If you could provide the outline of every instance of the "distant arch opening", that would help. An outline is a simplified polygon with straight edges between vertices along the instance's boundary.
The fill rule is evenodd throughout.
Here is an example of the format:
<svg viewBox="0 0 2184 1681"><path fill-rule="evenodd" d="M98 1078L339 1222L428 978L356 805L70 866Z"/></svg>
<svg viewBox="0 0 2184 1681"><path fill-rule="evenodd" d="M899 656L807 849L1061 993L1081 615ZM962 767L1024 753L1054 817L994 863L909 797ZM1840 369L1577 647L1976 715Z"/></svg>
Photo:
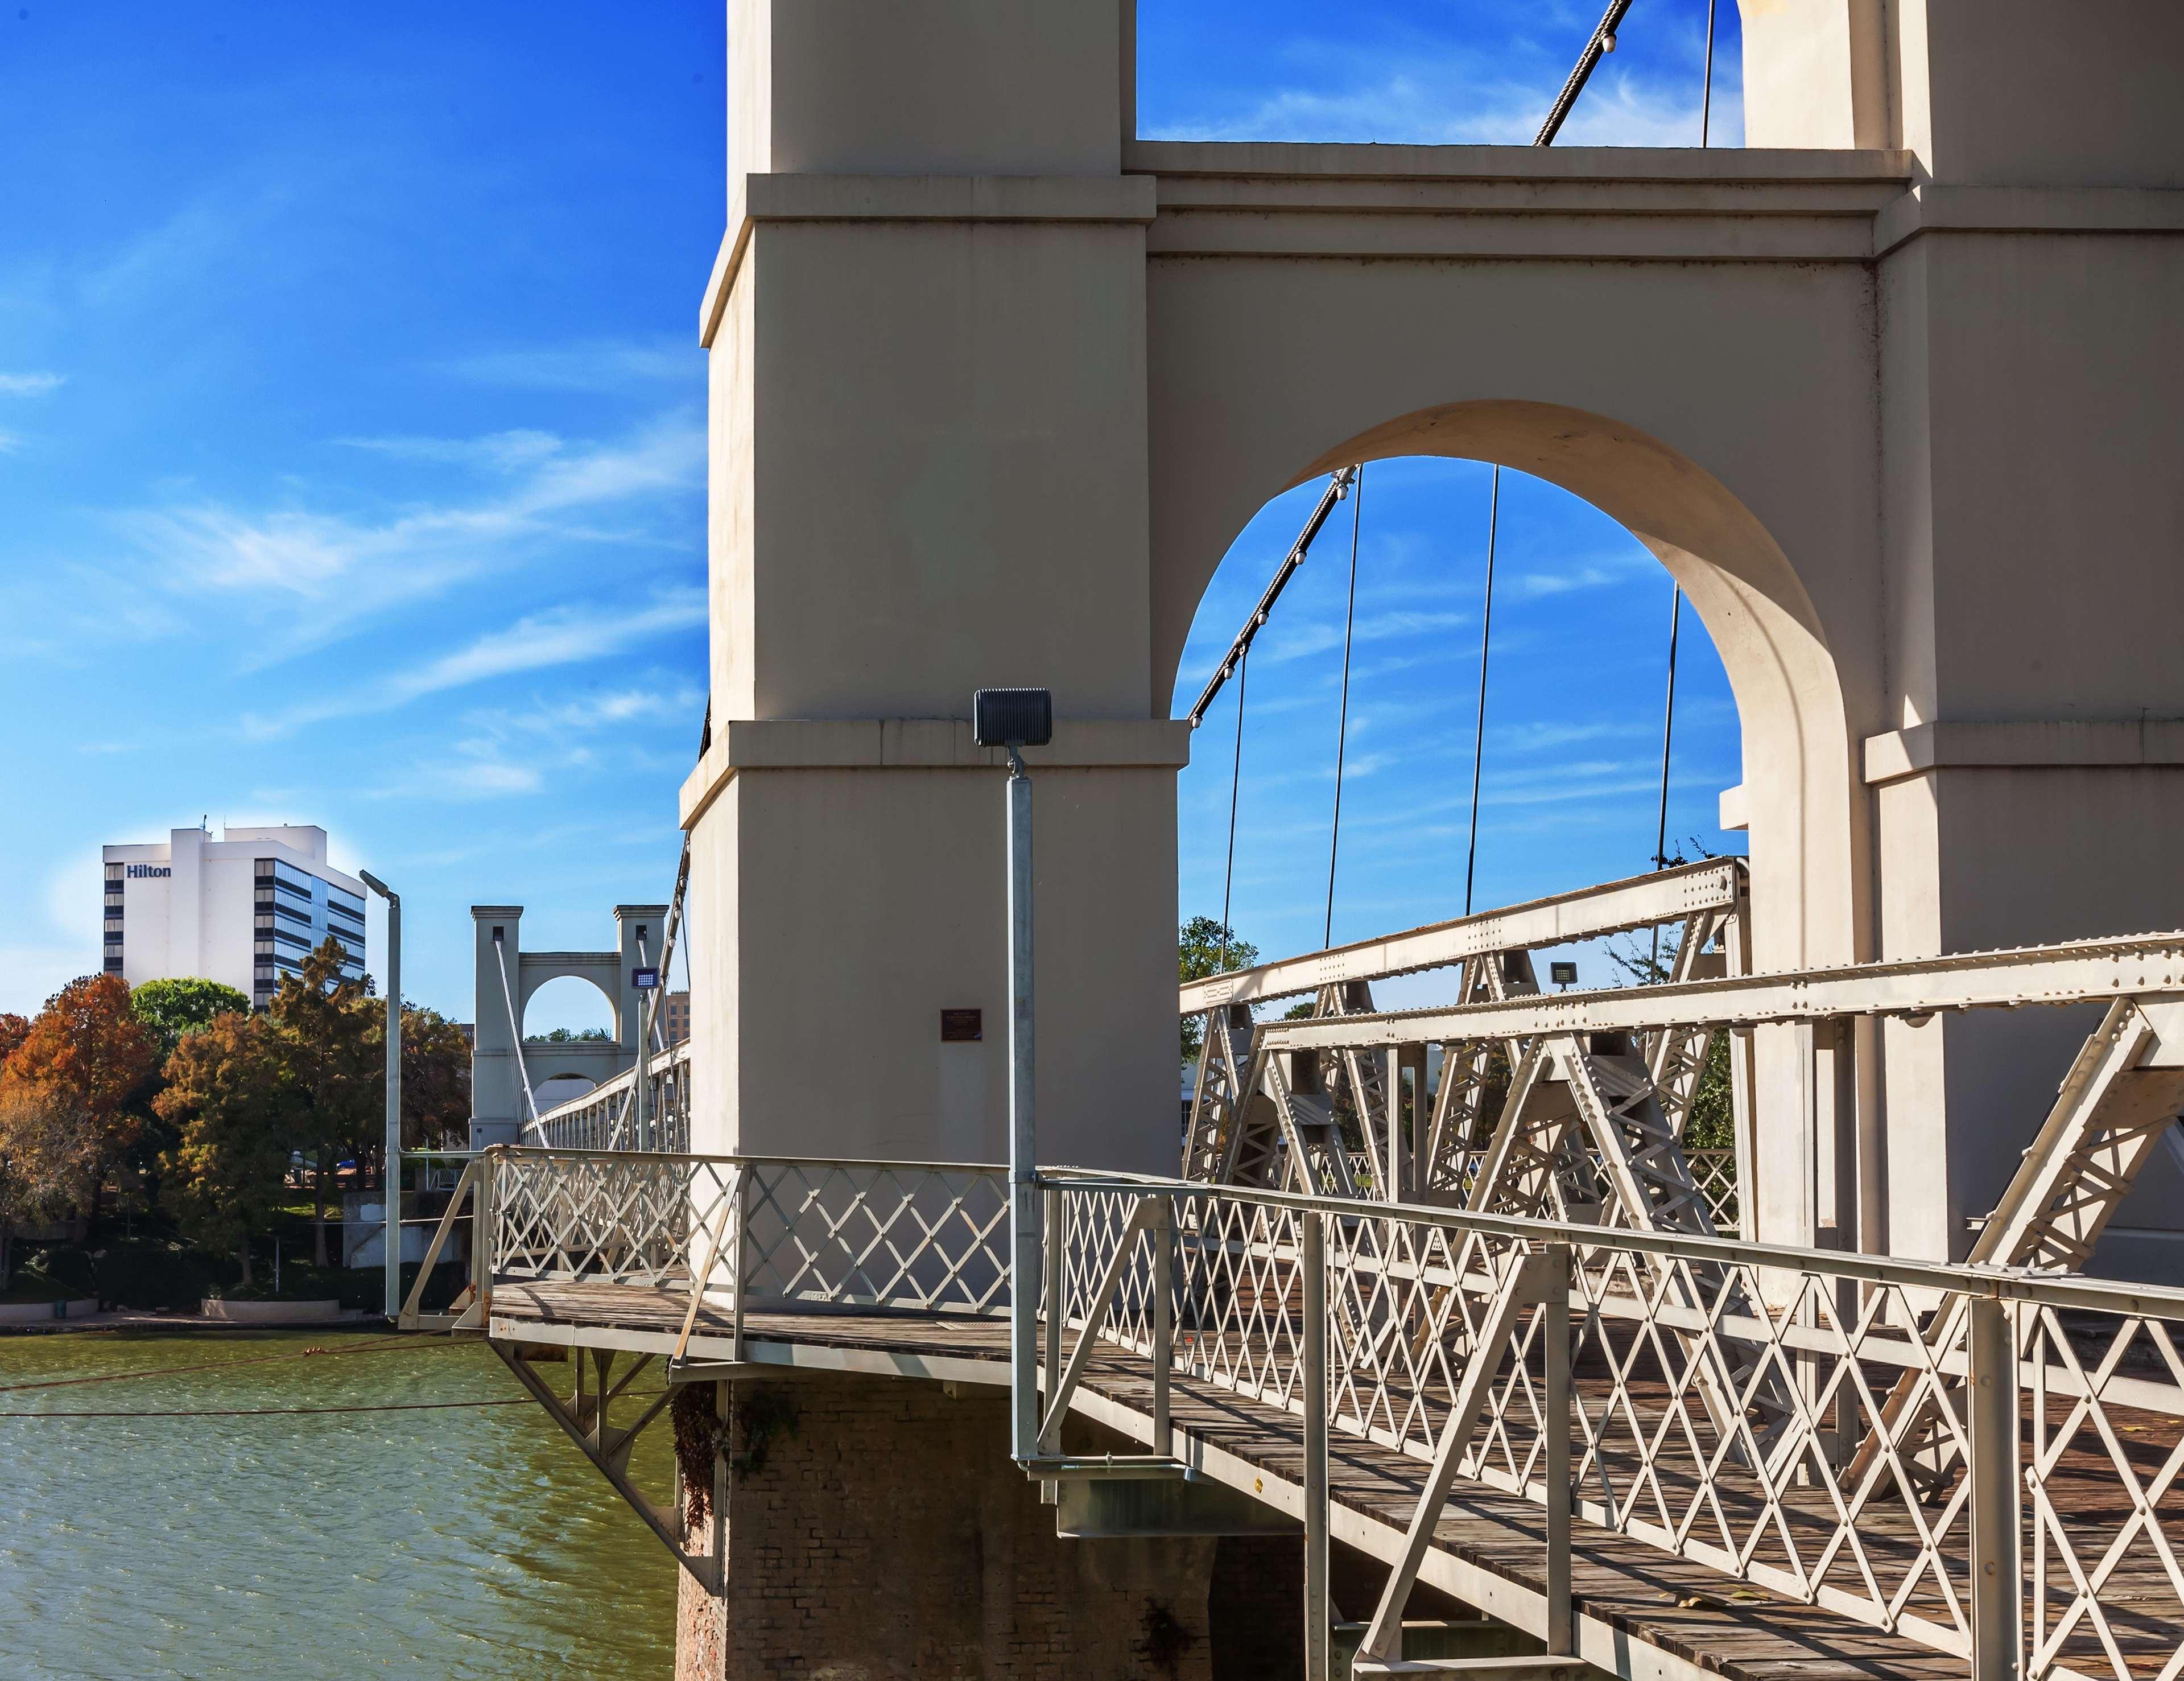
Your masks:
<svg viewBox="0 0 2184 1681"><path fill-rule="evenodd" d="M581 975L560 975L541 983L523 1006L523 1036L526 1043L612 1040L616 1036L614 1004L599 986Z"/></svg>

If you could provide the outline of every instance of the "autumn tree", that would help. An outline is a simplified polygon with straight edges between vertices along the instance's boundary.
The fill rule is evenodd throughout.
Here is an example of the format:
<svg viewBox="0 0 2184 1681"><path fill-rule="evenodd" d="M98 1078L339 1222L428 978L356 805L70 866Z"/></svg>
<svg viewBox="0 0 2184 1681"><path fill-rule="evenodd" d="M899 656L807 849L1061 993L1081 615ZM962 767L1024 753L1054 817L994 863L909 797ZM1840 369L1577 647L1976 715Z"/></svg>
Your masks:
<svg viewBox="0 0 2184 1681"><path fill-rule="evenodd" d="M154 1034L131 1012L129 987L118 975L100 975L79 978L48 1000L0 1069L0 1083L12 1089L19 1126L56 1128L62 1135L32 1153L45 1160L73 1162L76 1181L70 1199L90 1212L105 1174L134 1140L142 1123L142 1112L131 1108L131 1101L155 1069L159 1047Z"/></svg>
<svg viewBox="0 0 2184 1681"><path fill-rule="evenodd" d="M337 1162L344 1156L369 1154L384 1107L383 1049L376 1060L371 1053L371 1021L377 1014L362 980L343 977L345 948L331 935L304 959L298 973L284 976L265 1014L292 1097L297 1141L314 1159L314 1263L327 1266L326 1213Z"/></svg>
<svg viewBox="0 0 2184 1681"><path fill-rule="evenodd" d="M288 1065L287 1048L266 1018L231 1012L182 1036L165 1068L165 1085L153 1102L160 1117L176 1129L176 1142L161 1160L181 1231L194 1243L239 1254L244 1284L253 1278L248 1238L269 1224L280 1202L302 1094Z"/></svg>
<svg viewBox="0 0 2184 1681"><path fill-rule="evenodd" d="M402 1140L404 1148L460 1147L467 1142L467 1125L471 1114L471 1047L459 1027L434 1010L407 1003L402 1009ZM366 1043L380 1075L375 1090L381 1115L384 1114L384 1002L369 999L359 1006L367 1014Z"/></svg>
<svg viewBox="0 0 2184 1681"><path fill-rule="evenodd" d="M1251 967L1258 960L1258 948L1252 943L1234 938L1234 930L1215 918L1195 916L1180 927L1178 936L1178 980L1184 984L1218 974ZM1204 1024L1196 1015L1181 1019L1181 1060L1187 1064L1200 1053Z"/></svg>
<svg viewBox="0 0 2184 1681"><path fill-rule="evenodd" d="M0 1079L0 1290L4 1290L11 1275L14 1234L21 1227L47 1223L68 1213L91 1170L86 1135L53 1117L47 1095L26 1083Z"/></svg>

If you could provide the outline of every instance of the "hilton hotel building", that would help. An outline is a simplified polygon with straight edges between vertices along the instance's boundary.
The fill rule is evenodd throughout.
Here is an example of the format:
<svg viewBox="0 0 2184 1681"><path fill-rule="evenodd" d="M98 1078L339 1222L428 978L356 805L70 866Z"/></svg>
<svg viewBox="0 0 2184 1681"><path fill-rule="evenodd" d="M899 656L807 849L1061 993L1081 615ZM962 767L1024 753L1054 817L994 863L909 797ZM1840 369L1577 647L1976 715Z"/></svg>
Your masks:
<svg viewBox="0 0 2184 1681"><path fill-rule="evenodd" d="M235 986L260 1008L270 1002L281 975L297 973L305 955L332 934L345 947L344 977L361 977L366 958L363 885L327 864L327 833L316 826L228 827L218 840L204 828L176 829L166 843L104 846L104 970L135 985L161 978L201 976Z"/></svg>

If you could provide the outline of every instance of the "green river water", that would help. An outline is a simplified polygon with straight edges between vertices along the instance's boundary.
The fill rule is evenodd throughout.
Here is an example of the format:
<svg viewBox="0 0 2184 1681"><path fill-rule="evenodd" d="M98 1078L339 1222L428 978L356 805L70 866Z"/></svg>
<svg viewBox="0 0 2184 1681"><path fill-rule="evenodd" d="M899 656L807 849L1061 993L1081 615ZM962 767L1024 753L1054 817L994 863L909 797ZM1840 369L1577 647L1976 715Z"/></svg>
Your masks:
<svg viewBox="0 0 2184 1681"><path fill-rule="evenodd" d="M507 1681L561 1673L662 1681L672 1673L675 1570L666 1552L535 1405L330 1414L182 1416L261 1409L518 1399L521 1390L483 1346L416 1338L390 1348L358 1350L367 1337L319 1332L240 1336L80 1333L0 1337L0 1413L126 1412L127 1417L0 1417L0 1681L48 1681L48 1678L270 1677L348 1681L366 1675ZM149 1377L25 1389L8 1386L142 1371ZM335 1353L267 1362L312 1347Z"/></svg>

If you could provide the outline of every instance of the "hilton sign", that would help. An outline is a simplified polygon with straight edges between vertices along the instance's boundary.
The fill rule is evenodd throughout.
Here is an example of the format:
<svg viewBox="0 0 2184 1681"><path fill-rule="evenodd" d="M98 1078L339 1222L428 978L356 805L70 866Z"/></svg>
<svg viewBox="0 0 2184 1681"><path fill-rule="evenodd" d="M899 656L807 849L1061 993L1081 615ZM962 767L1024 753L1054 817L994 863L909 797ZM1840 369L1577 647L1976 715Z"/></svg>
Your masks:
<svg viewBox="0 0 2184 1681"><path fill-rule="evenodd" d="M171 867L149 864L132 864L126 867L125 874L131 878L170 878L171 874Z"/></svg>

